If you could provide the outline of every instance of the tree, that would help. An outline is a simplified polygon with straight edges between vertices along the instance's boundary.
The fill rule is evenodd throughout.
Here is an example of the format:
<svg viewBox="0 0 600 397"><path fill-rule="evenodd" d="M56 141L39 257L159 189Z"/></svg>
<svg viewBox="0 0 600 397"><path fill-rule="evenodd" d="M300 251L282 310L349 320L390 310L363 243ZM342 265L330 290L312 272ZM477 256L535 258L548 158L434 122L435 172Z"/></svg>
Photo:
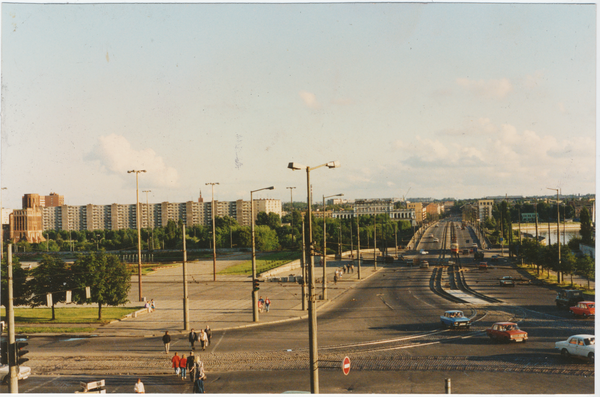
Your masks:
<svg viewBox="0 0 600 397"><path fill-rule="evenodd" d="M585 277L588 282L588 290L590 287L590 279L595 278L595 261L589 256L585 255L578 258L575 265L578 273Z"/></svg>
<svg viewBox="0 0 600 397"><path fill-rule="evenodd" d="M593 231L589 212L587 208L583 207L580 212L580 234L582 237L583 244L588 244L588 245L593 243L592 234Z"/></svg>
<svg viewBox="0 0 600 397"><path fill-rule="evenodd" d="M32 295L27 303L32 307L42 306L47 304L47 295L51 293L52 299L52 316L51 320L55 320L55 304L66 300L66 291L71 289L71 274L67 266L61 258L54 256L44 255L38 266L31 271L32 278L28 281L28 288Z"/></svg>
<svg viewBox="0 0 600 397"><path fill-rule="evenodd" d="M128 302L128 294L130 287L130 281L131 275L124 263L119 260L118 256L101 251L99 252L93 252L86 255L80 255L72 266L73 278L73 300L79 303L98 303L98 319L102 320L102 305L116 306ZM91 291L91 298L87 299L85 293L85 287L89 286Z"/></svg>
<svg viewBox="0 0 600 397"><path fill-rule="evenodd" d="M18 257L13 256L12 261L13 285L13 305L23 305L27 304L27 298L29 297L28 286L26 282L29 272L21 268ZM0 279L1 297L1 304L7 307L8 303L8 274L7 257L4 255L2 262Z"/></svg>

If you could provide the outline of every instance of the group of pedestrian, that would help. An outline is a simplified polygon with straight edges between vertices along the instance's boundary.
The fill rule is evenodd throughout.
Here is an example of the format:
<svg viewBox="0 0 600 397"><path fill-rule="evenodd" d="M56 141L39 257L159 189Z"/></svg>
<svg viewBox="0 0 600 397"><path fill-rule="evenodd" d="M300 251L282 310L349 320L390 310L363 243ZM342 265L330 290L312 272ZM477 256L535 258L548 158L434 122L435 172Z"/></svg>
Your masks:
<svg viewBox="0 0 600 397"><path fill-rule="evenodd" d="M150 302L146 301L145 306L149 314L155 310L155 303L153 299L152 298Z"/></svg>
<svg viewBox="0 0 600 397"><path fill-rule="evenodd" d="M351 263L345 265L340 268L336 269L334 276L334 284L337 284L337 281L341 279L343 274L349 273L353 273L354 271L354 265Z"/></svg>
<svg viewBox="0 0 600 397"><path fill-rule="evenodd" d="M271 302L267 296L266 299L263 299L262 296L261 296L258 301L258 306L259 312L263 312L264 311L269 312Z"/></svg>
<svg viewBox="0 0 600 397"><path fill-rule="evenodd" d="M188 358L183 354L179 358L177 351L171 359L172 367L174 369L174 373L183 380L187 379L189 377L193 384L193 393L204 393L204 381L206 380L206 376L203 363L198 356L194 356L194 352L190 351Z"/></svg>
<svg viewBox="0 0 600 397"><path fill-rule="evenodd" d="M208 324L205 329L201 330L197 333L192 329L188 336L188 340L191 346L191 350L195 350L195 343L200 342L203 351L210 345L212 336L212 331Z"/></svg>

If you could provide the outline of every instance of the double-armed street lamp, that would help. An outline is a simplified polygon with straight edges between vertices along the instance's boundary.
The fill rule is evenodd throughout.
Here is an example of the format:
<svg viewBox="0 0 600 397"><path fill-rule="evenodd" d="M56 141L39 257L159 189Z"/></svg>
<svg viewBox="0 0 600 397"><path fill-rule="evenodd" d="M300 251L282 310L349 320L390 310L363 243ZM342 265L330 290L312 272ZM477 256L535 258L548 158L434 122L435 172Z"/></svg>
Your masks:
<svg viewBox="0 0 600 397"><path fill-rule="evenodd" d="M142 292L142 280L141 273L142 275L141 262L141 240L140 221L140 217L139 186L139 173L145 173L147 170L131 170L126 173L136 173L136 222L137 226L138 248L138 273L139 295L139 302L143 301Z"/></svg>
<svg viewBox="0 0 600 397"><path fill-rule="evenodd" d="M323 196L323 258L322 263L323 269L322 296L322 300L327 300L327 287L326 266L326 259L327 255L326 250L326 235L327 237L326 228L325 203L325 199L332 197L343 196L343 194L338 194L327 196Z"/></svg>
<svg viewBox="0 0 600 397"><path fill-rule="evenodd" d="M321 167L336 168L340 167L339 161L333 161L314 167L310 167L293 162L288 163L288 168L294 170L299 170L306 169L307 179L307 200L308 236L307 253L309 257L309 297L308 301L309 321L309 348L310 370L311 393L315 394L319 394L318 367L317 332L315 288L314 261L314 243L312 235L312 208L311 210L312 199L310 179L310 171Z"/></svg>
<svg viewBox="0 0 600 397"><path fill-rule="evenodd" d="M258 290L257 283L256 264L255 241L255 236L254 227L255 223L254 216L254 212L253 193L264 190L273 190L274 186L258 189L250 192L251 220L251 229L252 251L252 295L253 317L254 322L259 322L258 303Z"/></svg>

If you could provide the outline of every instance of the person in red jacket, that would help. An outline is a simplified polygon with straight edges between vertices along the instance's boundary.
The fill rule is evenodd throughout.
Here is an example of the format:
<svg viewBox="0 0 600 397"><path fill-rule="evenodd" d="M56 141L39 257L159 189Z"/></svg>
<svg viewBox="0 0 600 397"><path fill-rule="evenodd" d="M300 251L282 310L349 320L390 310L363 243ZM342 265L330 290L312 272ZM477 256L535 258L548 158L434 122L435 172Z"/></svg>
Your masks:
<svg viewBox="0 0 600 397"><path fill-rule="evenodd" d="M180 372L181 370L181 377L183 380L186 379L187 360L184 354L183 353L179 362Z"/></svg>
<svg viewBox="0 0 600 397"><path fill-rule="evenodd" d="M180 367L179 368L180 358L177 353L176 351L174 356L173 356L171 360L172 362L172 368L174 368L175 372L175 374L179 375Z"/></svg>

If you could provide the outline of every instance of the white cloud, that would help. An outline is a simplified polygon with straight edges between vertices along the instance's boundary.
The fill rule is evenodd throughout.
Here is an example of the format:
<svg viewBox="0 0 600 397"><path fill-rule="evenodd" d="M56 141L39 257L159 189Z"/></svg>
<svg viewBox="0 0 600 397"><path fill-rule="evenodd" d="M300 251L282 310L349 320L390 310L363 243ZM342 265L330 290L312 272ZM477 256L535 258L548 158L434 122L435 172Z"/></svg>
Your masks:
<svg viewBox="0 0 600 397"><path fill-rule="evenodd" d="M513 89L513 85L506 77L498 80L473 80L466 78L457 78L457 84L478 96L488 98L505 98Z"/></svg>
<svg viewBox="0 0 600 397"><path fill-rule="evenodd" d="M147 185L151 185L159 187L177 187L179 176L177 170L172 167L167 166L163 160L154 150L149 148L138 150L134 149L126 138L117 134L112 134L107 136L100 136L97 142L90 153L86 156L86 160L95 161L99 161L102 168L104 168L108 173L113 174L126 178L128 170L139 170L144 169L146 172L143 177L148 181Z"/></svg>
<svg viewBox="0 0 600 397"><path fill-rule="evenodd" d="M317 100L315 94L305 91L300 91L299 94L301 98L304 102L309 108L316 109L320 107L320 105Z"/></svg>

